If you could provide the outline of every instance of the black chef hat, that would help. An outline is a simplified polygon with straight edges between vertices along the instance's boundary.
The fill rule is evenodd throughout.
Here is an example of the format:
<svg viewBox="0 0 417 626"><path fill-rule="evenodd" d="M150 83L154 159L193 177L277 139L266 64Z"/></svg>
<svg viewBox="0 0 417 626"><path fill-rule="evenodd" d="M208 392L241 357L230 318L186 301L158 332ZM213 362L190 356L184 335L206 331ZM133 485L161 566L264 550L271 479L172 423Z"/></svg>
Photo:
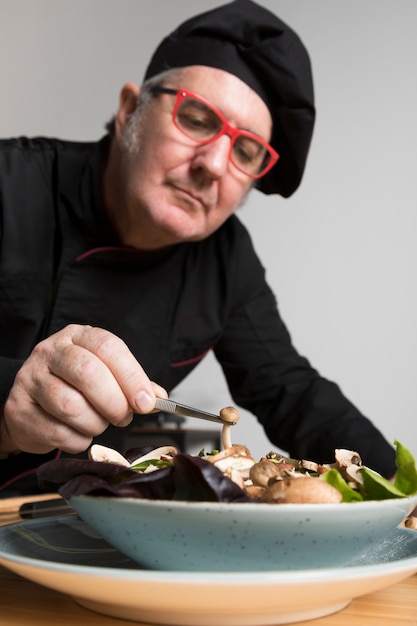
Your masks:
<svg viewBox="0 0 417 626"><path fill-rule="evenodd" d="M155 52L145 73L147 79L171 68L195 65L204 65L222 69L237 76L261 96L269 108L273 119L274 129L271 143L280 155L278 162L267 175L256 182L256 187L266 194L277 193L285 197L290 196L300 184L311 140L315 116L313 85L309 56L298 35L276 16L251 0L237 0L187 20L161 42Z"/></svg>

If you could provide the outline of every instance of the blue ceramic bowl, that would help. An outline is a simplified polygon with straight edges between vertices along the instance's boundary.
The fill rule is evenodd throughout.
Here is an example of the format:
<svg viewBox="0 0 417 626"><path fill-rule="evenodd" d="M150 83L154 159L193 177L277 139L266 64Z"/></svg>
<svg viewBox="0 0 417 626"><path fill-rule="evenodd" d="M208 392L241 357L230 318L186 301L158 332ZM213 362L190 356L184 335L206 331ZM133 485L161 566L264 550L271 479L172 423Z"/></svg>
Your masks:
<svg viewBox="0 0 417 626"><path fill-rule="evenodd" d="M160 570L193 571L268 571L318 569L343 566L375 549L412 510L417 504L417 495L411 498L332 504L267 504L167 501L91 496L75 496L70 499L70 504L85 522L112 545L144 567Z"/></svg>

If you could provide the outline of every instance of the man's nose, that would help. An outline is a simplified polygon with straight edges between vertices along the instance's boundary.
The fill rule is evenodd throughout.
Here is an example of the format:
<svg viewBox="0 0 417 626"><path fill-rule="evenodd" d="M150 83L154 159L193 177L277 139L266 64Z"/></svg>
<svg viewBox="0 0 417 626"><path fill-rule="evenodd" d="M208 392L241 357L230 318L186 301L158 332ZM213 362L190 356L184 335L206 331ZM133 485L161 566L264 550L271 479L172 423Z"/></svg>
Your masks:
<svg viewBox="0 0 417 626"><path fill-rule="evenodd" d="M202 144L197 146L194 158L193 159L192 164L195 169L200 168L204 169L210 176L217 179L222 177L226 173L229 166L229 159L231 144L230 138L226 135L223 135L216 140L208 144Z"/></svg>

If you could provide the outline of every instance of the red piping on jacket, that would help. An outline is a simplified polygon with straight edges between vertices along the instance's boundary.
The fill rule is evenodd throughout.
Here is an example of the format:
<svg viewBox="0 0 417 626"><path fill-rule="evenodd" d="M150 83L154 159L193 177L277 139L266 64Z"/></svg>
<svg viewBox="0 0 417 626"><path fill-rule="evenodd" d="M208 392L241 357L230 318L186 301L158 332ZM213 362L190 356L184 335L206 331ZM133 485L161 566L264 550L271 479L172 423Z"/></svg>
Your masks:
<svg viewBox="0 0 417 626"><path fill-rule="evenodd" d="M83 253L76 258L76 262L84 259L98 252L113 251L117 250L118 251L135 251L135 249L130 247L107 246L103 246L103 247L94 248Z"/></svg>
<svg viewBox="0 0 417 626"><path fill-rule="evenodd" d="M172 363L171 362L170 367L176 368L174 367L180 367L188 365L199 361L203 359L208 353L211 349L212 348L210 348L206 350L206 351L199 355L195 357L182 361Z"/></svg>

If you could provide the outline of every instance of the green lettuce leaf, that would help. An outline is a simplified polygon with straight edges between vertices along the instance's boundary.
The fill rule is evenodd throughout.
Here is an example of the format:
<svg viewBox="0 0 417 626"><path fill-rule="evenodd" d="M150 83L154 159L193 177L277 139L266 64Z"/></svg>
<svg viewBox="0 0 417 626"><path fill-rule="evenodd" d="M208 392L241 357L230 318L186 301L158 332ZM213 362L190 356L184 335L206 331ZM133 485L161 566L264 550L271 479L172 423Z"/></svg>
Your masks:
<svg viewBox="0 0 417 626"><path fill-rule="evenodd" d="M417 493L417 471L415 459L410 451L404 446L399 441L395 440L396 452L396 462L397 470L394 481L390 481L368 467L364 466L360 469L363 480L363 485L358 485L355 489L351 488L340 472L336 469L331 470L322 475L322 479L336 488L342 495L342 502L351 502L365 500L379 500L397 498L403 498Z"/></svg>
<svg viewBox="0 0 417 626"><path fill-rule="evenodd" d="M394 482L395 487L406 496L417 493L417 471L415 459L410 451L398 441L395 439L396 451L396 460L397 470Z"/></svg>
<svg viewBox="0 0 417 626"><path fill-rule="evenodd" d="M363 496L357 491L351 488L337 469L331 469L323 474L322 477L323 481L328 483L335 487L342 495L342 502L348 502L359 501L363 500Z"/></svg>
<svg viewBox="0 0 417 626"><path fill-rule="evenodd" d="M378 473L364 466L360 471L364 482L361 491L362 491L364 500L379 500L395 498L402 498L407 496L391 482L383 477Z"/></svg>

